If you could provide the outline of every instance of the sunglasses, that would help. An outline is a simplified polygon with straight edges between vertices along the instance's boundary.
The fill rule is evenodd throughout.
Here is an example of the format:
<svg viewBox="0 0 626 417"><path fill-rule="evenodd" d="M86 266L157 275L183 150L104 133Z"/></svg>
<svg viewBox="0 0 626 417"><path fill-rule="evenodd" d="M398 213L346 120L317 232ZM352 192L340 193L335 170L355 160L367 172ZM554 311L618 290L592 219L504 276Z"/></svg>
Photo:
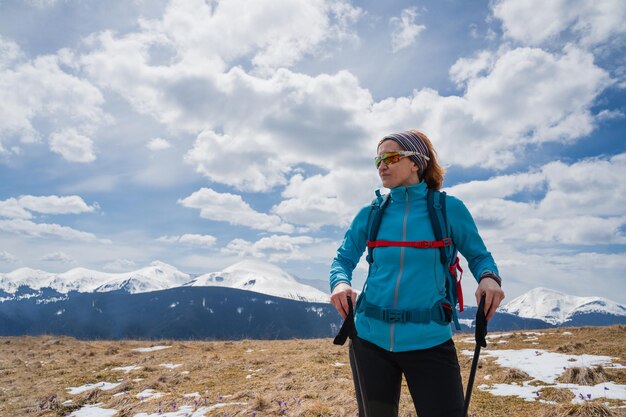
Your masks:
<svg viewBox="0 0 626 417"><path fill-rule="evenodd" d="M388 166L397 163L404 157L415 155L420 155L428 160L428 158L418 152L412 151L398 151L396 152L387 152L380 155L377 155L374 159L377 168L379 168L381 163L384 162L386 166Z"/></svg>

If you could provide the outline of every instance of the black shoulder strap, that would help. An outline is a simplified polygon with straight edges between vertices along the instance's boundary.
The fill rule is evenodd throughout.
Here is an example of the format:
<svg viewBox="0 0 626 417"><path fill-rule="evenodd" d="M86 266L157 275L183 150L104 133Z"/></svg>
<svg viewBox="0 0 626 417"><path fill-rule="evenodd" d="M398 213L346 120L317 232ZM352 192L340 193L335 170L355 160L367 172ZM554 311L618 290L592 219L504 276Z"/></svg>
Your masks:
<svg viewBox="0 0 626 417"><path fill-rule="evenodd" d="M373 217L369 229L368 237L368 241L375 241L379 230L382 219L383 212L388 205L390 201L390 195L386 194L382 199L378 198L372 203L370 213L370 217L374 216ZM366 259L370 266L373 262L373 248L368 247L368 253Z"/></svg>
<svg viewBox="0 0 626 417"><path fill-rule="evenodd" d="M445 238L447 234L447 229L446 208L445 203L446 197L446 193L430 189L428 189L427 196L427 206L430 219L434 234L436 240L440 240ZM449 262L446 249L445 247L440 247L440 257L441 261L444 266L449 266Z"/></svg>
<svg viewBox="0 0 626 417"><path fill-rule="evenodd" d="M427 198L427 205L433 231L436 239L440 240L448 237L448 225L446 209L446 194L445 192L428 189ZM456 256L456 252L450 252L447 247L440 247L440 258L446 272L446 293L450 303L453 305L452 312L452 319L457 330L460 330L457 313L455 307L458 301L456 273L453 274L449 269L455 261Z"/></svg>

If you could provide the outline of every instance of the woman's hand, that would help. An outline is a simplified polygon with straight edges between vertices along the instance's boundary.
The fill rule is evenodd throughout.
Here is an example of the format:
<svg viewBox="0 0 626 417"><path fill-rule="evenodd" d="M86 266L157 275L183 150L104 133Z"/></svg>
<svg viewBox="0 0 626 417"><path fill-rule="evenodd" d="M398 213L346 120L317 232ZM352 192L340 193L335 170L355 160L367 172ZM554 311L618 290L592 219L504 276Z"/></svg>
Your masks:
<svg viewBox="0 0 626 417"><path fill-rule="evenodd" d="M495 280L485 276L480 282L475 294L478 306L480 304L480 300L483 294L485 295L485 303L484 310L487 321L492 318L501 302L505 297L505 295L501 288Z"/></svg>
<svg viewBox="0 0 626 417"><path fill-rule="evenodd" d="M346 283L338 283L334 288L330 297L331 304L335 307L344 320L349 312L348 298L349 296L352 300L353 307L355 305L357 297L357 293L353 290L351 286Z"/></svg>

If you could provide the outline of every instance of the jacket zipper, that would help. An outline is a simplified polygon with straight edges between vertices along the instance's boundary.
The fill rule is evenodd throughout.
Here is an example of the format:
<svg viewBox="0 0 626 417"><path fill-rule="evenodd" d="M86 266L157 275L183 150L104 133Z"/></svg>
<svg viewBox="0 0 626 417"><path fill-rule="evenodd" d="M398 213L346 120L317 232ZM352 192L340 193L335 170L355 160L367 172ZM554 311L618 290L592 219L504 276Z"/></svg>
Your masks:
<svg viewBox="0 0 626 417"><path fill-rule="evenodd" d="M399 271L397 276L395 288L393 308L396 309L398 301L399 293L399 288L401 279L403 274L404 264L404 255L405 247L401 247L400 250ZM405 187L405 196L406 198L405 213L403 221L403 232L402 241L406 241L407 231L407 225L408 217L410 206L410 195L408 191L408 187ZM395 325L393 322L390 326L390 351L393 351L394 345L394 339Z"/></svg>

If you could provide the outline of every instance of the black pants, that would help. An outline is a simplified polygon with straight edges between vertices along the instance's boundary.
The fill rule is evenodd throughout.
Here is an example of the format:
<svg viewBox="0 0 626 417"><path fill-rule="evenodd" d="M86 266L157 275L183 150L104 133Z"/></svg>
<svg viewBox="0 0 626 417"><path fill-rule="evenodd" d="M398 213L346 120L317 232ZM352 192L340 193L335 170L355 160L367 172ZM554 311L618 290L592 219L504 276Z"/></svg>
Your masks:
<svg viewBox="0 0 626 417"><path fill-rule="evenodd" d="M452 339L440 345L428 349L403 352L390 352L357 337L350 344L350 358L360 417L394 417L398 416L402 376L404 374L418 417L462 417L464 406L463 391L459 365L455 347Z"/></svg>

